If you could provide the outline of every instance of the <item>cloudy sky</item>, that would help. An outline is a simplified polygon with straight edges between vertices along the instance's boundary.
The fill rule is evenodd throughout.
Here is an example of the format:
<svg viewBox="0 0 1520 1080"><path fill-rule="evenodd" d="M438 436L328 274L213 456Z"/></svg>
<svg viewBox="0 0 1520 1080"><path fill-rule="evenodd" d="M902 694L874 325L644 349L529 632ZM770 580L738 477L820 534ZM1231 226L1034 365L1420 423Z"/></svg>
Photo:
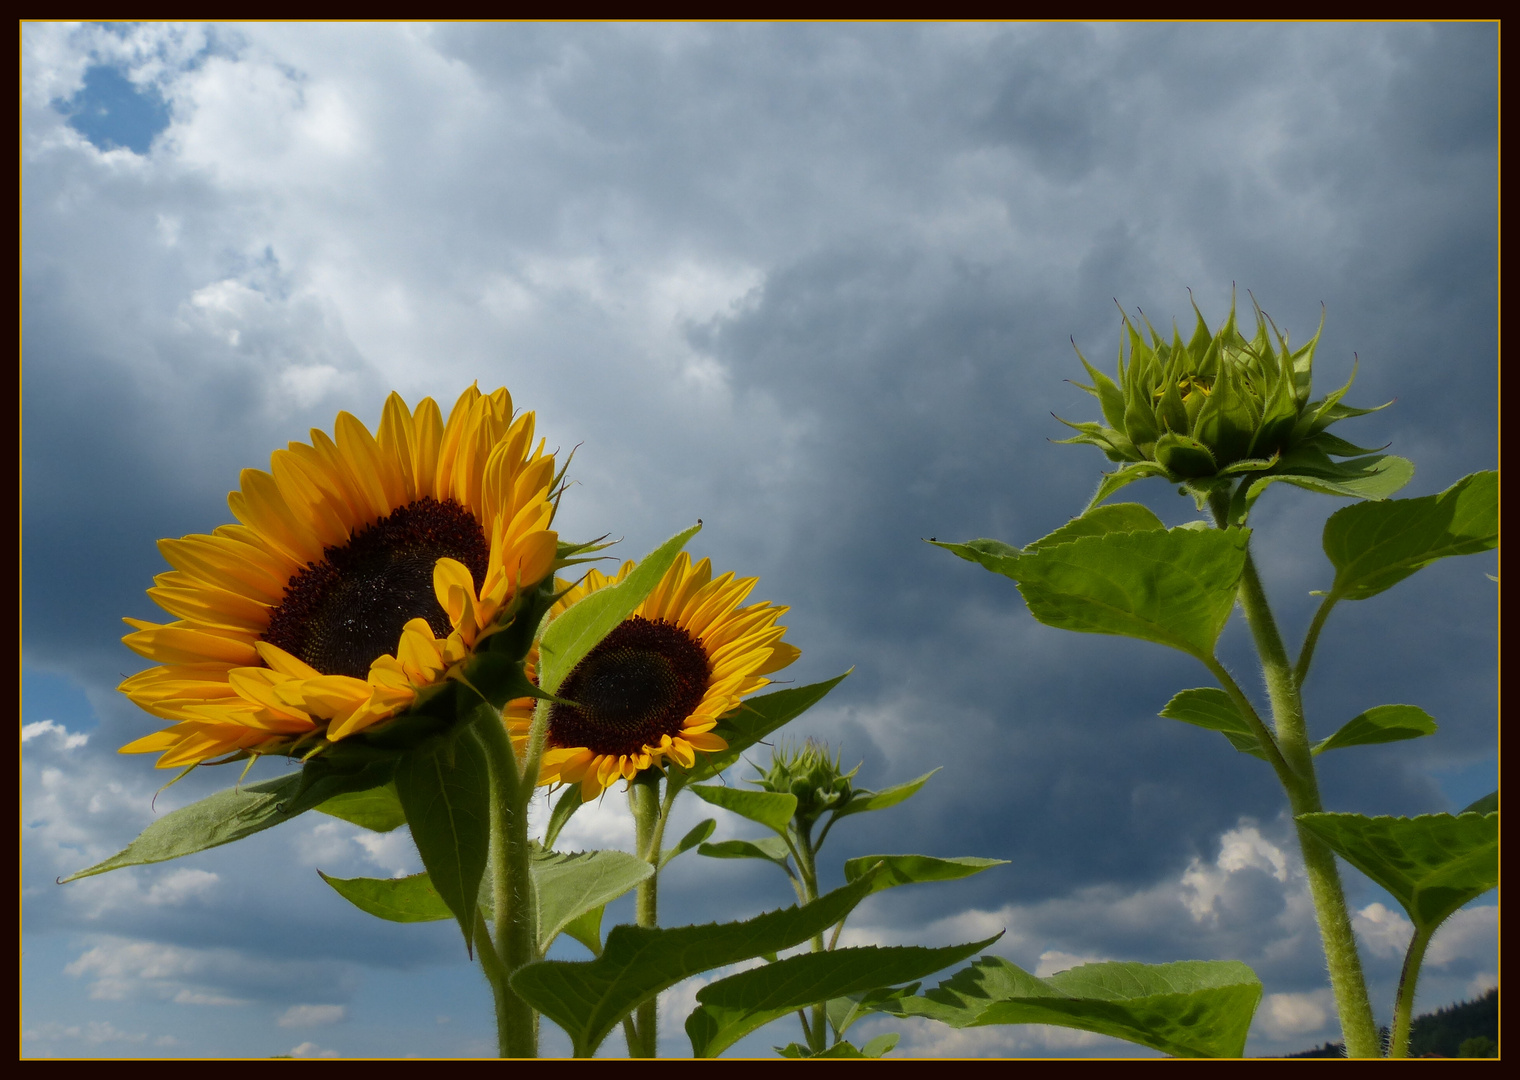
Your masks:
<svg viewBox="0 0 1520 1080"><path fill-rule="evenodd" d="M238 471L348 409L373 426L388 391L450 403L467 384L508 387L555 447L579 446L559 526L566 537L621 536L628 558L702 517L693 553L762 582L755 596L788 605L798 683L855 673L791 730L832 740L874 788L944 767L912 804L840 825L823 862L882 850L1003 857L1010 864L961 883L884 893L850 922L854 943L948 944L1007 930L996 951L1041 974L1087 960L1244 959L1266 984L1249 1052L1279 1054L1338 1037L1306 894L1274 777L1219 738L1154 715L1175 690L1208 682L1195 661L1139 641L1062 633L1033 622L1013 586L919 538L1034 540L1081 509L1106 463L1050 417L1090 418L1072 345L1111 365L1122 304L1161 323L1188 315L1188 290L1217 322L1236 283L1301 341L1327 310L1316 381L1331 389L1361 360L1352 403L1395 405L1344 430L1416 461L1412 496L1497 463L1496 27L1489 25L80 26L23 27L23 579L24 1053L32 1056L478 1054L495 1043L488 992L451 926L381 924L348 907L315 873L389 875L419 868L405 833L378 838L316 814L229 848L59 887L53 879L115 851L151 820L160 773L115 749L155 727L113 689L143 663L120 644L120 616L156 617L144 591L163 567L154 541L221 525ZM1440 563L1375 599L1336 610L1306 693L1318 735L1371 705L1407 701L1437 717L1436 737L1323 759L1327 805L1364 813L1450 812L1496 786L1497 608L1492 555ZM1318 531L1338 501L1275 485L1256 512L1258 558L1291 638L1301 634L1327 574ZM671 867L661 894L667 923L737 918L790 898L779 873L688 856ZM1494 895L1459 913L1434 943L1419 1001L1431 1009L1496 985ZM872 1021L860 1031L903 1030L903 1054L1109 1054L1128 1045L1036 1028L950 1029ZM1390 898L1347 871L1377 1009L1385 1023L1408 925ZM627 815L613 797L577 819L565 839L585 847L628 842ZM235 773L206 769L157 798L157 813L233 783ZM1174 525L1193 517L1192 503L1158 482L1127 488ZM667 1052L690 1053L680 1026L695 986L666 995ZM1223 654L1256 687L1238 617ZM796 1035L781 1023L739 1048L757 1054Z"/></svg>

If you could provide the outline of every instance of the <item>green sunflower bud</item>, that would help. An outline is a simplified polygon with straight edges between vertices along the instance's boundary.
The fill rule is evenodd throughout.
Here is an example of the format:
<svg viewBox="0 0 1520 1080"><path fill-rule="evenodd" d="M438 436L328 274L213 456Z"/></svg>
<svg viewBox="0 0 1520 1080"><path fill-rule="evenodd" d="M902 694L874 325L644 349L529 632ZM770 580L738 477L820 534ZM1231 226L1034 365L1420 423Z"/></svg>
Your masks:
<svg viewBox="0 0 1520 1080"><path fill-rule="evenodd" d="M811 826L824 812L842 810L855 795L851 782L859 767L843 773L839 753L831 758L828 746L809 738L799 748L784 744L773 750L769 769L762 770L760 778L750 781L766 791L795 795L798 801L795 817L802 825Z"/></svg>
<svg viewBox="0 0 1520 1080"><path fill-rule="evenodd" d="M1323 493L1371 499L1383 499L1408 481L1414 468L1407 460L1353 445L1327 431L1335 421L1379 410L1353 408L1340 402L1352 382L1319 400L1311 400L1312 364L1324 320L1309 341L1295 349L1255 303L1256 329L1249 339L1237 328L1234 299L1224 324L1213 333L1195 303L1196 328L1187 342L1175 328L1169 343L1145 320L1148 339L1125 315L1115 381L1096 369L1077 351L1093 385L1076 384L1099 400L1105 422L1065 423L1079 434L1062 442L1093 444L1122 467L1106 476L1093 500L1094 506L1131 481L1159 475L1196 497L1200 508L1218 494L1230 494L1230 520L1240 524L1266 484L1280 480Z"/></svg>

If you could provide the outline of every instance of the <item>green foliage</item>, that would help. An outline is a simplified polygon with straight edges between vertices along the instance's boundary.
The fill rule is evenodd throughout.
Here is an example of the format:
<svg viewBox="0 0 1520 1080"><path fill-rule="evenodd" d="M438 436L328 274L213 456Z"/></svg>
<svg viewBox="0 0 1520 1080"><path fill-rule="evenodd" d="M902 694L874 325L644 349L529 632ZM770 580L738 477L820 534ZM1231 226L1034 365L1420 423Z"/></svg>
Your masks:
<svg viewBox="0 0 1520 1080"><path fill-rule="evenodd" d="M568 1033L577 1057L590 1057L612 1029L643 1002L653 1000L660 992L692 975L783 950L804 942L840 920L871 890L870 877L826 894L810 904L767 913L746 921L666 929L621 925L610 931L602 955L590 962L543 961L522 967L510 978L513 991Z"/></svg>
<svg viewBox="0 0 1520 1080"><path fill-rule="evenodd" d="M1268 760L1259 739L1228 694L1215 686L1182 691L1175 695L1161 711L1161 716L1217 731L1224 735L1237 751Z"/></svg>
<svg viewBox="0 0 1520 1080"><path fill-rule="evenodd" d="M863 1047L857 1048L847 1041L841 1040L825 1050L815 1054L804 1045L794 1042L785 1047L775 1047L777 1053L784 1058L797 1059L877 1059L882 1057L897 1045L900 1038L899 1033L886 1033L870 1040Z"/></svg>
<svg viewBox="0 0 1520 1080"><path fill-rule="evenodd" d="M1232 609L1244 561L1249 532L1238 529L1202 531L1180 528L1165 531L1111 532L1024 552L1016 567L1018 585L1034 617L1048 625L1071 630L1136 637L1174 647L1202 659L1211 659L1215 644Z"/></svg>
<svg viewBox="0 0 1520 1080"><path fill-rule="evenodd" d="M833 998L918 979L965 959L997 940L998 935L984 941L936 949L917 947L865 947L802 954L715 981L697 992L698 1008L691 1013L685 1024L695 1057L716 1057L744 1035L800 1008Z"/></svg>
<svg viewBox="0 0 1520 1080"><path fill-rule="evenodd" d="M1296 821L1400 901L1418 929L1433 929L1460 907L1498 885L1498 813L1475 813L1422 815L1414 818L1376 817L1338 813L1299 814Z"/></svg>
<svg viewBox="0 0 1520 1080"><path fill-rule="evenodd" d="M755 841L737 840L724 841L717 843L702 843L698 848L698 853L707 857L732 859L739 858L754 858L772 862L786 869L789 850L785 840L779 836L761 837Z"/></svg>
<svg viewBox="0 0 1520 1080"><path fill-rule="evenodd" d="M706 841L716 828L716 820L709 818L702 821L686 833L675 847L663 850L658 863L660 870L676 857Z"/></svg>
<svg viewBox="0 0 1520 1080"><path fill-rule="evenodd" d="M279 778L224 790L168 814L148 827L123 850L99 863L63 878L63 883L124 867L165 861L232 842L287 821L303 811L290 809L290 802L301 787L301 773L294 773Z"/></svg>
<svg viewBox="0 0 1520 1080"><path fill-rule="evenodd" d="M393 782L369 790L342 794L329 799L316 807L319 812L337 817L371 831L382 833L389 832L407 823L395 786Z"/></svg>
<svg viewBox="0 0 1520 1080"><path fill-rule="evenodd" d="M1406 740L1433 734L1438 729L1434 719L1422 709L1408 705L1386 705L1367 710L1349 721L1333 734L1312 748L1312 753L1318 754L1328 750L1358 745L1367 745Z"/></svg>
<svg viewBox="0 0 1520 1080"><path fill-rule="evenodd" d="M1333 600L1366 598L1378 594L1437 559L1494 549L1498 541L1498 473L1490 471L1470 474L1438 495L1349 506L1331 515L1324 528L1323 547L1337 572L1329 595Z"/></svg>
<svg viewBox="0 0 1520 1080"><path fill-rule="evenodd" d="M877 811L889 808L907 800L916 794L933 775L941 770L937 768L912 780L877 791L861 788L854 789L851 799L842 807L834 812L835 817L843 817L860 813Z"/></svg>
<svg viewBox="0 0 1520 1080"><path fill-rule="evenodd" d="M490 782L486 753L472 729L464 728L454 737L414 751L397 762L394 782L421 859L434 889L459 922L468 948L472 948L480 884L486 868L490 837Z"/></svg>
<svg viewBox="0 0 1520 1080"><path fill-rule="evenodd" d="M452 918L453 913L433 886L426 872L399 878L363 878L343 879L330 876L318 870L319 874L327 884L361 910L378 918L401 923L436 921Z"/></svg>
<svg viewBox="0 0 1520 1080"><path fill-rule="evenodd" d="M1088 964L1041 980L999 957L985 957L923 995L884 1003L880 1010L900 1016L925 1016L958 1027L1022 1023L1054 1024L1121 1038L1179 1057L1240 1057L1263 988L1249 967L1235 961L1192 961L1158 965L1131 963Z"/></svg>
<svg viewBox="0 0 1520 1080"><path fill-rule="evenodd" d="M630 615L660 581L687 542L701 527L700 523L670 538L644 558L622 582L590 593L549 624L540 642L539 685L546 693L554 693L572 670L606 635Z"/></svg>
<svg viewBox="0 0 1520 1080"><path fill-rule="evenodd" d="M751 791L716 785L694 785L689 789L704 801L761 824L782 834L797 807L797 796L763 791Z"/></svg>
<svg viewBox="0 0 1520 1080"><path fill-rule="evenodd" d="M870 874L878 865L882 869L873 876L873 892L909 884L954 880L971 876L997 865L1007 865L1007 860L973 857L941 858L919 855L873 855L847 860L844 865L845 881L853 882Z"/></svg>

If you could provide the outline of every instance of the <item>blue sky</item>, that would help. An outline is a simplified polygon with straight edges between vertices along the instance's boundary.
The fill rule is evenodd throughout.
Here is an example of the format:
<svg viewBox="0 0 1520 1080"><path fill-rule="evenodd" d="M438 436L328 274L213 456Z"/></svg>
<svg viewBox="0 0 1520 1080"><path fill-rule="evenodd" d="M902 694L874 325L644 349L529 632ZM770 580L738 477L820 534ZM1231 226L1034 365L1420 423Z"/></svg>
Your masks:
<svg viewBox="0 0 1520 1080"><path fill-rule="evenodd" d="M558 528L570 538L614 533L632 558L700 516L694 554L762 582L755 596L786 605L799 683L855 673L791 731L832 740L874 788L945 767L907 807L840 825L824 861L882 850L996 856L1011 864L962 883L883 893L850 922L852 942L946 944L1008 931L996 949L1032 971L1096 959L1242 958L1267 986L1249 1050L1278 1054L1338 1036L1281 795L1267 770L1214 737L1155 716L1174 691L1206 681L1191 659L1131 640L1064 634L1033 622L1011 584L919 541L989 536L1025 544L1079 512L1105 464L1095 450L1051 444L1097 408L1064 380L1081 378L1072 340L1096 363L1113 364L1120 303L1160 323L1188 316L1188 288L1217 323L1237 285L1301 341L1327 310L1317 384L1339 386L1359 358L1353 404L1396 404L1346 426L1347 437L1413 458L1416 496L1497 464L1497 29L1492 25L100 25L23 27L23 862L25 1055L480 1054L493 1043L487 992L450 927L382 925L347 907L314 873L386 875L418 868L404 833L380 840L316 814L227 849L58 887L53 878L114 851L150 821L161 773L113 751L154 726L113 689L142 663L120 644L120 616L156 617L144 591L163 567L153 542L223 524L238 471L348 409L373 426L386 392L450 403L467 384L507 385L554 445L579 447ZM1379 597L1335 611L1308 687L1311 728L1322 735L1375 703L1417 703L1442 725L1436 737L1323 759L1327 805L1364 814L1452 811L1496 786L1497 608L1492 555L1440 563ZM1276 486L1259 504L1254 544L1290 639L1301 634L1327 576L1318 530L1338 501ZM666 922L735 918L789 901L780 875L686 856L661 885ZM1432 1008L1496 985L1497 931L1492 895L1456 916L1434 943L1420 1002ZM1032 1027L954 1031L900 1024L908 1055L1108 1054L1125 1045ZM1378 1013L1385 1021L1407 925L1387 897L1347 871ZM566 840L588 847L627 843L632 831L616 798L576 819ZM158 813L234 782L233 773L204 769L157 799ZM1193 517L1191 501L1144 484L1127 489L1173 524ZM682 1053L690 983L666 995L667 1052ZM1249 674L1248 636L1237 621L1225 633L1226 662ZM756 1053L795 1036L778 1025L740 1048Z"/></svg>

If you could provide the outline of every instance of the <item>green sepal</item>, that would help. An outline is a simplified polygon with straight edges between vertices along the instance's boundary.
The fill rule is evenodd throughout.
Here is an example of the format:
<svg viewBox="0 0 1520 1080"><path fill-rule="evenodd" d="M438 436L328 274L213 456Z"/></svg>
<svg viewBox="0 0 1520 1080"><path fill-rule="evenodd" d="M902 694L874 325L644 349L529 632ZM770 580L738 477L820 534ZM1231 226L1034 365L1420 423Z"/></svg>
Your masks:
<svg viewBox="0 0 1520 1080"><path fill-rule="evenodd" d="M1042 1023L1085 1030L1148 1046L1179 1058L1234 1058L1242 1055L1251 1021L1262 992L1261 983L1247 965L1233 961L1188 961L1168 964L1106 963L1084 965L1041 980L999 957L984 957L923 995L884 1004L881 1011L900 1016L925 1016L959 1028L1000 1024Z"/></svg>
<svg viewBox="0 0 1520 1080"><path fill-rule="evenodd" d="M1462 906L1498 885L1498 812L1475 813L1422 815L1414 818L1379 817L1334 813L1302 814L1294 820L1397 899L1418 929L1432 930Z"/></svg>
<svg viewBox="0 0 1520 1080"><path fill-rule="evenodd" d="M935 949L914 946L847 948L799 955L715 981L697 991L698 1006L684 1023L696 1058L714 1058L750 1032L797 1009L842 996L922 978L969 957L997 940L1001 933L983 941Z"/></svg>
<svg viewBox="0 0 1520 1080"><path fill-rule="evenodd" d="M1090 364L1077 349L1079 359L1095 385L1090 391L1099 401L1101 410L1109 426L1122 431L1124 426L1125 406L1124 393L1114 381Z"/></svg>
<svg viewBox="0 0 1520 1080"><path fill-rule="evenodd" d="M1174 476L1186 479L1212 476L1219 470L1215 456L1205 444L1188 436L1169 432L1158 439L1154 450L1156 462Z"/></svg>
<svg viewBox="0 0 1520 1080"><path fill-rule="evenodd" d="M1169 473L1164 466L1152 461L1140 461L1127 465L1112 473L1104 474L1095 493L1088 503L1089 512L1125 486L1135 481L1159 475L1171 482L1180 482L1181 478Z"/></svg>
<svg viewBox="0 0 1520 1080"><path fill-rule="evenodd" d="M1433 718L1422 709L1411 705L1385 705L1367 710L1350 720L1333 734L1313 747L1312 754L1317 755L1325 751L1351 746L1377 744L1411 739L1436 733L1437 725Z"/></svg>
<svg viewBox="0 0 1520 1080"><path fill-rule="evenodd" d="M511 986L516 994L570 1034L575 1057L589 1057L622 1019L666 989L690 976L799 945L843 919L870 890L869 878L835 890L806 905L763 914L742 922L670 928L648 928L619 924L609 933L601 956L590 962L543 961L524 965L511 976Z"/></svg>
<svg viewBox="0 0 1520 1080"><path fill-rule="evenodd" d="M1252 727L1226 692L1216 687L1206 687L1181 691L1168 702L1158 715L1219 732L1224 735L1236 750L1266 760L1270 760Z"/></svg>

